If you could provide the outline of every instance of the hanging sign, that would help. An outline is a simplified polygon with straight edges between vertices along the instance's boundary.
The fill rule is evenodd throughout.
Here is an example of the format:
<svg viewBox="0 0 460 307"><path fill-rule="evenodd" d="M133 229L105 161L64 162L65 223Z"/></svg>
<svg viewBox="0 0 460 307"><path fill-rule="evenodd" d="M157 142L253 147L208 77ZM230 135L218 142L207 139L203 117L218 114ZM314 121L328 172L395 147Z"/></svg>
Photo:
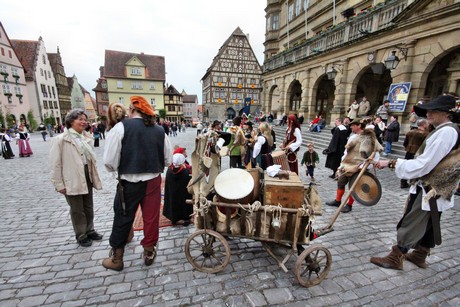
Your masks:
<svg viewBox="0 0 460 307"><path fill-rule="evenodd" d="M390 85L390 88L388 94L388 98L387 98L390 102L389 109L390 107L390 111L395 112L403 112L405 109L410 91L411 87L411 82L404 82L402 83L395 83Z"/></svg>

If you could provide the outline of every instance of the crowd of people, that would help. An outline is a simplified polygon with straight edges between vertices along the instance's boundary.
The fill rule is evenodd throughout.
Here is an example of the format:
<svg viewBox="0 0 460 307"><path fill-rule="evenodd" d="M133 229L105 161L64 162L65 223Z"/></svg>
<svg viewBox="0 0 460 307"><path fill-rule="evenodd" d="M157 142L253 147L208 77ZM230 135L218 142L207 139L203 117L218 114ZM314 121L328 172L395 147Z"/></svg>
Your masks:
<svg viewBox="0 0 460 307"><path fill-rule="evenodd" d="M103 236L95 230L92 190L101 188L93 147L97 138L105 138L103 162L106 169L117 174L118 183L113 203L114 217L109 243L111 249L110 256L101 263L105 268L119 271L124 269L123 257L126 244L131 241L133 222L139 205L142 211L144 237L140 243L143 247L144 265L151 265L156 257L156 248L159 238L159 223L161 196L161 175L166 167L163 214L175 225L181 221L185 227L191 223L192 207L185 204L192 196L187 188L192 172L184 147L171 148L169 124L157 119L151 105L141 96L132 96L128 110L120 104L110 104L106 137L101 132L96 139L98 125L88 125L87 115L81 110L73 110L66 116L64 132L53 138L50 155L52 178L56 191L64 195L70 209L70 216L78 244L84 247L91 246L93 240L101 240ZM347 183L366 159L371 159L378 168L390 167L396 169L396 174L401 180L401 188L409 188L408 208L397 227L397 242L387 257L373 257L370 262L386 268L402 269L402 262L405 258L421 267L427 267L425 260L432 248L440 243L439 223L441 212L453 206L453 195L457 189L451 189L445 194L437 194L441 189L426 178L436 170L441 163L457 149L460 140L456 114L456 99L449 95L443 95L431 101L415 106L414 111L418 116L417 127L406 134L404 144L406 151L405 158L396 160L380 159L380 154L384 156L393 139L387 144L393 131L399 131L398 117L390 112L386 101L374 116L357 111L357 117L336 118L329 145L323 152L326 156L325 166L332 170L331 178L337 181L336 198L326 204L332 206L341 205ZM217 120L198 134L217 135L216 146L210 149L222 156L228 156L231 168L267 168L275 163L273 152L284 151L290 171L299 174L298 152L302 144L302 119L295 114L288 114L286 120L286 127L282 139L277 146L275 134L266 116L253 122L246 115L233 118L231 126L224 132L224 123ZM305 175L315 181L314 171L321 159L313 143L309 143L300 163L305 169ZM351 212L354 199L350 196L342 210L345 214ZM27 156L27 144L23 144L20 153ZM18 142L27 141L27 136L23 131L23 136L18 136ZM450 176L450 180L457 180L454 184L458 187L458 178ZM458 153L452 160L458 162ZM7 138L7 134L2 134L2 140ZM364 106L370 102L365 99Z"/></svg>

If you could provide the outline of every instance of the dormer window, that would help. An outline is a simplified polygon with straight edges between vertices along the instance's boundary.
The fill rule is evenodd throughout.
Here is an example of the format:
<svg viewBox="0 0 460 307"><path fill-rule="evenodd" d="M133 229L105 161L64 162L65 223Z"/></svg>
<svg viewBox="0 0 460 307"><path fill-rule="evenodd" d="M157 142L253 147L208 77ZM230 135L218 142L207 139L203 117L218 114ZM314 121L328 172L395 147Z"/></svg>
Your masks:
<svg viewBox="0 0 460 307"><path fill-rule="evenodd" d="M142 75L141 70L139 67L132 67L131 70L131 75L140 76Z"/></svg>

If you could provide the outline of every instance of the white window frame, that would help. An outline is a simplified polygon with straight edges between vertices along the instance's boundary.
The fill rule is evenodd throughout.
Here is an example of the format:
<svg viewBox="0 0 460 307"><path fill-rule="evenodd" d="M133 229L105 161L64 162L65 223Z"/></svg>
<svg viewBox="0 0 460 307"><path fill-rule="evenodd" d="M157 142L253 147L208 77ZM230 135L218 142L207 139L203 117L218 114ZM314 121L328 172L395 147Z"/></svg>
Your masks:
<svg viewBox="0 0 460 307"><path fill-rule="evenodd" d="M296 0L295 9L295 16L299 16L302 11L303 5L303 0Z"/></svg>
<svg viewBox="0 0 460 307"><path fill-rule="evenodd" d="M272 30L278 30L279 28L279 15L277 14L275 15L273 15Z"/></svg>
<svg viewBox="0 0 460 307"><path fill-rule="evenodd" d="M131 89L135 89L140 90L144 89L142 87L142 82L140 81L132 81L131 84Z"/></svg>
<svg viewBox="0 0 460 307"><path fill-rule="evenodd" d="M2 86L4 94L11 94L11 93L10 89L9 84L2 84Z"/></svg>
<svg viewBox="0 0 460 307"><path fill-rule="evenodd" d="M288 4L288 22L292 21L294 17L294 2L292 2Z"/></svg>
<svg viewBox="0 0 460 307"><path fill-rule="evenodd" d="M117 83L117 88L119 89L123 89L123 81L122 80L118 80Z"/></svg>
<svg viewBox="0 0 460 307"><path fill-rule="evenodd" d="M140 76L142 76L142 73L140 68L138 67L131 67L131 75Z"/></svg>
<svg viewBox="0 0 460 307"><path fill-rule="evenodd" d="M1 65L0 63L0 72L5 73L7 73L7 66L5 65Z"/></svg>

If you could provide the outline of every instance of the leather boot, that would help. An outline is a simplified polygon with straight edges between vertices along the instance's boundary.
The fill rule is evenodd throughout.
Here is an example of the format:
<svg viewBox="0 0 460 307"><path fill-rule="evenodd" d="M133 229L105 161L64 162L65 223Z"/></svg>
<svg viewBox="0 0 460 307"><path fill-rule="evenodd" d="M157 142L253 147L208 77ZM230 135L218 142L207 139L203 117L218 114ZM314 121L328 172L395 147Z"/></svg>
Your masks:
<svg viewBox="0 0 460 307"><path fill-rule="evenodd" d="M156 253L155 246L151 247L144 247L143 255L144 263L147 267L148 266L152 265L156 256Z"/></svg>
<svg viewBox="0 0 460 307"><path fill-rule="evenodd" d="M127 241L127 243L129 243L133 240L134 236L134 229L132 228L131 227Z"/></svg>
<svg viewBox="0 0 460 307"><path fill-rule="evenodd" d="M404 255L400 250L396 244L392 248L391 252L385 257L371 257L370 262L376 265L380 266L384 268L388 268L392 269L401 270L403 269L403 265Z"/></svg>
<svg viewBox="0 0 460 307"><path fill-rule="evenodd" d="M424 269L428 266L425 260L430 253L430 248L419 246L410 253L406 254L405 257L407 260L413 263L419 267Z"/></svg>
<svg viewBox="0 0 460 307"><path fill-rule="evenodd" d="M124 266L123 259L124 251L124 247L120 247L122 248L112 248L109 254L109 258L105 258L102 263L103 267L114 270L119 271L123 270Z"/></svg>

